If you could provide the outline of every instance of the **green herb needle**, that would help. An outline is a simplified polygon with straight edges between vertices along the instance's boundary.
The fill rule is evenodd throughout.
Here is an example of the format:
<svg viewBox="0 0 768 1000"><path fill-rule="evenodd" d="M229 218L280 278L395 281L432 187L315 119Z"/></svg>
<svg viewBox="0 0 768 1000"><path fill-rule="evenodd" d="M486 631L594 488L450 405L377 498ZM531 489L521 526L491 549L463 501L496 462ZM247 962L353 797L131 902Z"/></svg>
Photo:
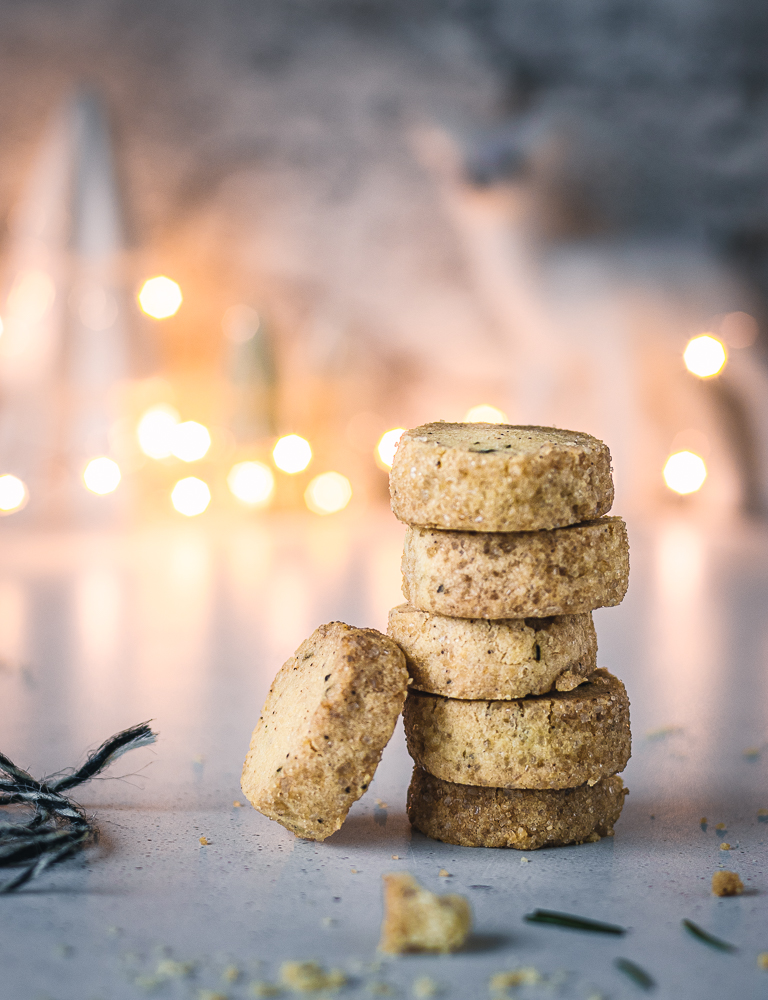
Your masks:
<svg viewBox="0 0 768 1000"><path fill-rule="evenodd" d="M652 977L642 968L630 960L623 958L616 958L614 962L616 968L629 978L638 986L647 991L654 989L656 984Z"/></svg>
<svg viewBox="0 0 768 1000"><path fill-rule="evenodd" d="M523 919L529 923L546 924L584 932L600 933L620 936L626 934L626 929L620 926L561 912L541 909L537 909L530 913L525 915Z"/></svg>
<svg viewBox="0 0 768 1000"><path fill-rule="evenodd" d="M729 952L733 952L737 950L736 946L714 936L710 934L693 922L687 919L683 919L682 924L691 936L713 948L722 951Z"/></svg>

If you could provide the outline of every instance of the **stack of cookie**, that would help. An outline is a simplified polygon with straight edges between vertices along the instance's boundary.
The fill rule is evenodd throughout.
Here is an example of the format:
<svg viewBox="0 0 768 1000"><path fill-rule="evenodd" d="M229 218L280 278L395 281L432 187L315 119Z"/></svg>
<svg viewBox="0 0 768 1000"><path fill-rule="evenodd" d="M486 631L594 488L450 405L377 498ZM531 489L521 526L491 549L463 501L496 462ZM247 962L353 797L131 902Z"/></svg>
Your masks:
<svg viewBox="0 0 768 1000"><path fill-rule="evenodd" d="M521 849L594 840L611 833L627 793L619 776L630 756L629 702L622 682L596 665L597 645L591 610L620 603L627 589L629 566L626 528L621 518L604 516L614 500L608 447L589 435L549 428L439 422L407 431L401 438L390 477L393 512L408 525L402 564L405 604L391 610L388 632L404 651L411 682L404 713L407 744L416 765L408 795L408 816L415 827L435 839L468 846L507 846Z"/></svg>

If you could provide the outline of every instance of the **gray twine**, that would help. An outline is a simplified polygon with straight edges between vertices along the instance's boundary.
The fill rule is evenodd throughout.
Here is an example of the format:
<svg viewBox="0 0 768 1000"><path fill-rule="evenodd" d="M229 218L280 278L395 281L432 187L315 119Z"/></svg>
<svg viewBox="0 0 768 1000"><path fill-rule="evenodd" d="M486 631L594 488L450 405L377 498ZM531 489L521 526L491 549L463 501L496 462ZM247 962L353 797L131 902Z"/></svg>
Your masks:
<svg viewBox="0 0 768 1000"><path fill-rule="evenodd" d="M89 755L82 767L61 778L37 780L0 752L0 807L21 804L32 807L35 811L29 820L19 823L0 823L0 868L23 865L22 870L0 887L0 894L12 892L44 871L49 866L65 859L97 840L97 828L82 808L62 793L89 780L104 770L126 752L155 742L157 736L146 722L114 735Z"/></svg>

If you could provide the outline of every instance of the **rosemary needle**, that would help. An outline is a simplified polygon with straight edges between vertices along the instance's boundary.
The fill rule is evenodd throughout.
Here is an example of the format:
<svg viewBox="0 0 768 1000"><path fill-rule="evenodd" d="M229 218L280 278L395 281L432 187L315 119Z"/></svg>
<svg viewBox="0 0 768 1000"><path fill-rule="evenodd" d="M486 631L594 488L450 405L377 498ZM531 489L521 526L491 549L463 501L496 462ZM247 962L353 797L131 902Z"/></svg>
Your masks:
<svg viewBox="0 0 768 1000"><path fill-rule="evenodd" d="M682 925L688 932L692 936L711 947L721 951L729 952L733 952L737 950L736 946L714 936L710 934L693 922L687 919L682 919Z"/></svg>
<svg viewBox="0 0 768 1000"><path fill-rule="evenodd" d="M655 988L656 984L652 977L643 969L635 963L627 959L619 957L614 960L615 967L645 991L649 991Z"/></svg>
<svg viewBox="0 0 768 1000"><path fill-rule="evenodd" d="M561 912L541 909L537 909L530 913L525 915L523 919L527 922L552 925L580 931L608 934L620 936L626 934L626 929L620 926Z"/></svg>

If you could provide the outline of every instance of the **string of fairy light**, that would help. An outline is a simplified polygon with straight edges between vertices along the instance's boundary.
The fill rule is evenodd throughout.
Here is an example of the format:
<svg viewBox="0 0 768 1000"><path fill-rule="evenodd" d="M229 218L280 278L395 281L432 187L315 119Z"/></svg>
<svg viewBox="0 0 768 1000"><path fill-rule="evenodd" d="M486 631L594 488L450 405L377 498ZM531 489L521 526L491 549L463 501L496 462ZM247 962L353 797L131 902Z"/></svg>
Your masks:
<svg viewBox="0 0 768 1000"><path fill-rule="evenodd" d="M256 459L241 461L233 465L226 478L229 491L245 508L258 509L269 507L276 490L276 473L293 477L305 471L313 460L312 446L308 440L295 433L279 437L271 451L272 466ZM146 457L158 462L175 459L188 465L205 459L213 442L209 429L195 420L184 420L173 406L162 403L150 407L140 418L135 429L138 446ZM345 509L352 498L352 486L346 476L329 469L313 477L304 491L304 501L308 509L318 515L335 514ZM691 449L681 449L669 454L662 468L662 479L670 490L679 495L694 493L702 487L709 473L704 458ZM690 339L682 355L687 372L703 381L716 378L726 366L728 357L724 342L712 333L704 333ZM138 304L144 313L157 321L173 317L184 302L180 285L166 276L160 275L145 280L137 296ZM174 510L185 517L194 517L206 512L211 502L211 488L201 477L192 475L179 478L169 493L169 501ZM105 497L118 489L123 477L118 463L106 454L89 459L82 472L82 485L91 493ZM11 514L24 508L29 498L28 486L14 474L0 475L0 514ZM380 469L390 470L403 427L386 430L379 438L373 456ZM483 404L470 408L462 419L467 422L507 423L507 415L494 405ZM754 320L745 314L732 314L744 317L754 325Z"/></svg>

